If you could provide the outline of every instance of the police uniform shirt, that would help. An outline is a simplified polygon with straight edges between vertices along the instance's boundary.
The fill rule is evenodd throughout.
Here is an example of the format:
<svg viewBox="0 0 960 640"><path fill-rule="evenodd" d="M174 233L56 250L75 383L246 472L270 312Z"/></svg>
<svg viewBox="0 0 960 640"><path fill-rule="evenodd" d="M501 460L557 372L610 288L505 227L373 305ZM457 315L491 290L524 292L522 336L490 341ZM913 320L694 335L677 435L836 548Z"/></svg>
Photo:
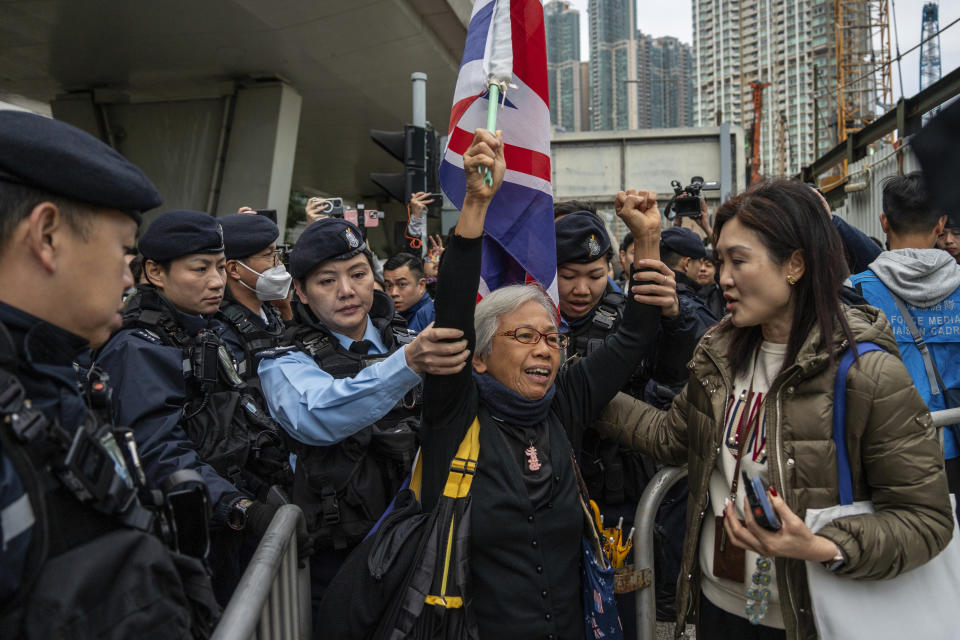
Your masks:
<svg viewBox="0 0 960 640"><path fill-rule="evenodd" d="M381 361L366 367L354 377L335 378L322 370L308 353L294 350L274 358L264 357L258 368L259 378L271 415L296 440L311 446L328 446L338 443L380 419L422 380L406 363L404 346ZM386 354L387 348L369 316L363 339L373 344L369 353ZM349 349L354 341L347 336L331 332L343 348Z"/></svg>

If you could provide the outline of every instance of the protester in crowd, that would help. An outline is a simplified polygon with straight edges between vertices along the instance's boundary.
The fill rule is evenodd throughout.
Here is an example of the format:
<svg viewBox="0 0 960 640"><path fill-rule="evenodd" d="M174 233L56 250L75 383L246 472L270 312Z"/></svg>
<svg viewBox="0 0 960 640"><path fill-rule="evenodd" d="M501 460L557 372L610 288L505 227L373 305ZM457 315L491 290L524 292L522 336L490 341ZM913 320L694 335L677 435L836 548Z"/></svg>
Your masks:
<svg viewBox="0 0 960 640"><path fill-rule="evenodd" d="M892 325L900 354L918 390L931 411L960 406L960 280L960 267L952 255L934 247L938 238L943 234L947 218L934 209L929 201L922 174L916 173L888 178L883 184L881 224L891 249L880 254L867 270L851 277L851 283L869 304L882 310ZM948 425L942 429L946 472L951 492L960 492L960 425Z"/></svg>
<svg viewBox="0 0 960 640"><path fill-rule="evenodd" d="M254 542L264 533L278 506L265 502L271 484L289 482L287 454L276 446L279 442L279 431L257 399L243 393L243 384L218 333L220 328L215 318L224 293L224 245L222 228L214 217L199 211L169 211L158 216L139 240L147 281L127 302L122 327L98 353L97 362L115 384L113 415L117 424L132 426L147 478L157 484L178 469L192 469L199 473L208 487L213 508L211 558L217 599L225 605L239 580L242 569L240 548L247 533Z"/></svg>
<svg viewBox="0 0 960 640"><path fill-rule="evenodd" d="M422 247L422 239L426 231L428 206L435 201L430 192L417 192L412 194L408 203L408 222L404 234L407 244L403 252L420 254Z"/></svg>
<svg viewBox="0 0 960 640"><path fill-rule="evenodd" d="M224 216L218 219L223 231L224 243L226 286L219 316L223 326L222 337L238 366L238 371L245 380L255 379L260 351L277 347L284 328L284 318L293 319L288 297L291 287L292 279L279 259L276 242L279 236L279 227L265 216L238 213Z"/></svg>
<svg viewBox="0 0 960 640"><path fill-rule="evenodd" d="M708 247L696 280L699 286L697 293L705 302L712 315L719 320L725 315L725 302L723 298L722 290L718 282L718 262L715 251Z"/></svg>
<svg viewBox="0 0 960 640"><path fill-rule="evenodd" d="M942 233L938 237L936 247L947 252L960 264L960 214L953 213L947 215L947 221Z"/></svg>
<svg viewBox="0 0 960 640"><path fill-rule="evenodd" d="M432 300L435 299L437 290L437 277L439 270L439 265L444 249L443 240L439 233L429 236L430 247L424 258L424 273L426 280L426 289Z"/></svg>
<svg viewBox="0 0 960 640"><path fill-rule="evenodd" d="M420 332L435 320L434 304L426 289L427 283L424 271L424 263L418 256L405 252L401 252L392 257L384 263L384 286L394 303L396 311L403 317L411 331Z"/></svg>
<svg viewBox="0 0 960 640"><path fill-rule="evenodd" d="M953 525L941 454L929 413L899 358L887 321L878 310L843 306L835 294L846 272L839 236L812 190L800 183L774 181L758 185L720 207L713 242L721 259L721 278L729 316L705 334L692 360L689 384L667 412L620 394L596 424L605 432L670 464L689 464L688 527L677 599L678 630L694 607L699 607L698 638L816 638L803 561L821 562L838 576L868 580L887 579L925 563L948 543ZM871 341L887 350L863 354L849 373L846 421L855 499L872 499L877 513L838 519L814 534L802 522L807 509L834 506L837 494L835 452L832 436L833 389L838 359L849 343ZM771 487L768 496L783 526L777 534L761 528L751 514L737 467ZM754 581L770 590L766 607L753 607L748 621L748 589Z"/></svg>
<svg viewBox="0 0 960 640"><path fill-rule="evenodd" d="M158 192L142 172L109 147L81 130L52 119L18 111L0 111L0 256L0 388L3 394L0 428L0 637L101 639L206 637L217 612L202 559L172 555L154 531L156 503L141 502L135 461L119 452L109 414L109 382L95 369L78 379L75 363L89 362L89 347L101 345L120 324L121 298L134 282L127 265L143 212L161 204ZM73 443L73 484L63 472ZM194 609L195 599L206 593L209 607ZM204 512L183 513L199 522L202 536ZM146 489L161 489L159 482L151 482Z"/></svg>
<svg viewBox="0 0 960 640"><path fill-rule="evenodd" d="M472 526L469 551L473 612L483 638L583 638L583 625L579 565L583 520L571 454L578 449L583 430L626 380L653 343L662 308L676 303L667 267L657 260L660 217L653 192L618 193L617 210L637 238L636 268L654 270L638 272L638 301L628 300L623 321L603 345L562 372L560 368L566 337L558 332L555 308L539 287L518 285L499 288L475 306L485 212L502 180L505 167L501 140L488 131L478 129L470 147L463 156L468 189L459 221L442 263L437 311L438 325L462 330L474 352L472 368L447 376L428 375L425 386L422 499L424 509L431 509L443 489L452 456L471 423L480 417L480 459L471 490ZM485 185L476 168L486 165L493 175L493 186Z"/></svg>
<svg viewBox="0 0 960 640"><path fill-rule="evenodd" d="M427 328L414 338L395 312L390 296L375 290L370 252L363 245L358 227L338 217L315 221L302 235L291 253L290 267L300 304L295 306L295 317L284 338L285 346L265 355L259 366L260 382L271 413L283 428L296 459L292 500L304 510L312 549L311 574L314 606L319 605L323 592L352 548L364 538L399 488L417 448L421 373L451 373L463 369L468 355L459 330Z"/></svg>

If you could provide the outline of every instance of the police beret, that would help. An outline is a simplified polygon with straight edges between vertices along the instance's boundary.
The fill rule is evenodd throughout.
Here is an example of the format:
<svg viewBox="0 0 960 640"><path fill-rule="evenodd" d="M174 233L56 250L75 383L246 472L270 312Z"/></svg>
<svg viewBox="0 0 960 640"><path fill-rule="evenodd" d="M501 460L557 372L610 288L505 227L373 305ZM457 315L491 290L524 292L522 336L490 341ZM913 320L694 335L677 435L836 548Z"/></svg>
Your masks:
<svg viewBox="0 0 960 640"><path fill-rule="evenodd" d="M309 275L317 266L328 260L346 260L366 250L362 234L356 225L341 218L322 218L309 225L300 237L290 255L289 271L294 278L301 279Z"/></svg>
<svg viewBox="0 0 960 640"><path fill-rule="evenodd" d="M87 204L121 211L140 223L140 212L159 207L161 199L155 187L141 171L112 148L85 132L64 122L21 111L0 110L0 180L21 184Z"/></svg>
<svg viewBox="0 0 960 640"><path fill-rule="evenodd" d="M263 250L276 241L279 236L279 228L275 223L265 216L254 214L230 214L217 219L223 229L224 250L226 259L237 259L249 257Z"/></svg>
<svg viewBox="0 0 960 640"><path fill-rule="evenodd" d="M662 231L661 236L661 243L672 251L680 255L697 259L706 257L706 250L703 242L697 234L688 229L680 227L671 227Z"/></svg>
<svg viewBox="0 0 960 640"><path fill-rule="evenodd" d="M611 245L609 237L601 219L594 213L587 211L576 211L561 218L555 222L556 236L557 263L588 263L603 257L609 249Z"/></svg>
<svg viewBox="0 0 960 640"><path fill-rule="evenodd" d="M161 213L142 235L139 244L140 251L146 258L161 262L172 260L187 255L200 253L205 254L224 252L224 238L221 226L217 219L203 212L186 210L175 210Z"/></svg>

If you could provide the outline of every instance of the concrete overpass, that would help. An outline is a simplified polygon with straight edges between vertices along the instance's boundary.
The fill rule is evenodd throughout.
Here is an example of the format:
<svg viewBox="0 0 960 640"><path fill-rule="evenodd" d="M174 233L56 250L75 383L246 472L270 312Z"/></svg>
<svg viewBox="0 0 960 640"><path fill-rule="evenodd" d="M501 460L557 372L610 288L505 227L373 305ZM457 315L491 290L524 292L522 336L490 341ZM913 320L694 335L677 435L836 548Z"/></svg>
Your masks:
<svg viewBox="0 0 960 640"><path fill-rule="evenodd" d="M369 171L397 172L400 167L368 139L368 128L399 129L411 116L410 72L427 72L427 118L444 133L472 4L470 0L158 0L146 3L125 0L14 0L0 3L0 100L29 100L50 104L54 116L75 124L108 141L147 172L162 191L165 208L196 208L224 214L241 204L274 209L285 218L290 190L338 195L373 206L378 190L368 179Z"/></svg>

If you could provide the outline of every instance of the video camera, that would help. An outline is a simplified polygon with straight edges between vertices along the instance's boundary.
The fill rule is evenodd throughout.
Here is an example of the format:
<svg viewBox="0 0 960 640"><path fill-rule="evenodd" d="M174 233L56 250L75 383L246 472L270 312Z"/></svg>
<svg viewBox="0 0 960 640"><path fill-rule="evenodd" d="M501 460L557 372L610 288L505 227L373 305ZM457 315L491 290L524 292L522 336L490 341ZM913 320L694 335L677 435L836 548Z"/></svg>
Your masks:
<svg viewBox="0 0 960 640"><path fill-rule="evenodd" d="M720 190L720 183L715 181L705 182L701 176L693 176L690 180L690 185L684 187L680 181L676 180L670 181L675 193L665 208L664 215L669 221L677 217L699 217L701 213L701 202L704 200L700 190Z"/></svg>

